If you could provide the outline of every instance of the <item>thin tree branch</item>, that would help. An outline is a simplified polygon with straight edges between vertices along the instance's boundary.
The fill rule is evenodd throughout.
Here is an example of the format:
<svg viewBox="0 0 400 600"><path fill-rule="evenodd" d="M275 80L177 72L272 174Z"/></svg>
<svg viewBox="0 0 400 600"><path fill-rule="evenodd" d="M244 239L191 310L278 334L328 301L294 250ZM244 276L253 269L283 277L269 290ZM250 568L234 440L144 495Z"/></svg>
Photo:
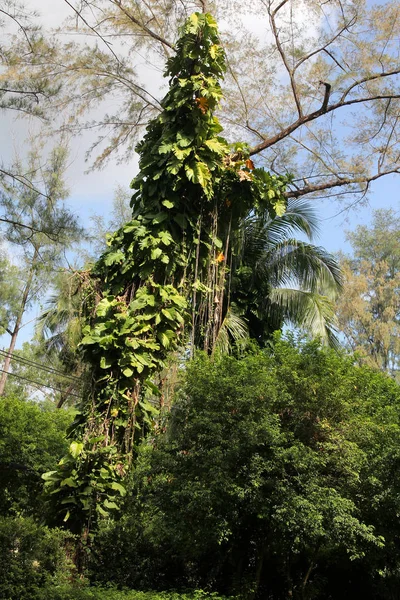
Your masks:
<svg viewBox="0 0 400 600"><path fill-rule="evenodd" d="M161 42L165 46L166 46L172 50L174 50L174 45L169 42L164 38L159 35L142 23L136 18L126 9L122 5L122 0L110 0L110 2L116 6L124 13L126 17L151 37L157 41Z"/></svg>
<svg viewBox="0 0 400 600"><path fill-rule="evenodd" d="M6 11L2 9L0 9L0 13L4 14L16 23L22 32L27 42L32 53L34 52L31 42L28 35L25 27L20 23L18 19Z"/></svg>
<svg viewBox="0 0 400 600"><path fill-rule="evenodd" d="M325 97L321 108L298 119L294 123L283 129L278 133L250 149L250 155L254 155L284 139L304 124L308 123L318 118L323 114L327 114L340 108L353 105L353 104L364 103L376 100L387 99L400 98L400 94L386 94L369 97L361 98L345 101L340 100L340 101L329 106L324 109L324 105L327 91L325 91Z"/></svg>
<svg viewBox="0 0 400 600"><path fill-rule="evenodd" d="M327 181L321 184L309 185L297 190L290 190L285 193L285 198L298 198L308 194L329 189L336 187L346 186L358 184L363 184L367 185L383 176L391 174L400 174L400 169L393 169L383 172L381 172L369 177L351 177Z"/></svg>
<svg viewBox="0 0 400 600"><path fill-rule="evenodd" d="M293 69L294 73L303 63L311 58L317 54L324 51L332 58L337 62L336 60L327 49L336 39L340 37L342 33L354 24L356 20L356 16L353 16L350 22L342 27L327 43L311 52L300 59L295 65Z"/></svg>
<svg viewBox="0 0 400 600"><path fill-rule="evenodd" d="M111 43L106 40L99 32L97 32L95 28L91 26L83 16L80 11L77 10L68 0L64 0L66 3L76 14L88 28L90 30L104 43L117 61L120 65L120 60L119 58L113 50L111 46Z"/></svg>
<svg viewBox="0 0 400 600"><path fill-rule="evenodd" d="M268 10L269 18L272 31L278 51L289 76L291 86L294 100L296 105L299 118L302 118L303 113L298 93L294 75L294 69L290 68L287 58L279 37L279 32L276 24L275 17L280 8L286 4L287 0L284 0L275 10L271 11L271 7L269 5Z"/></svg>

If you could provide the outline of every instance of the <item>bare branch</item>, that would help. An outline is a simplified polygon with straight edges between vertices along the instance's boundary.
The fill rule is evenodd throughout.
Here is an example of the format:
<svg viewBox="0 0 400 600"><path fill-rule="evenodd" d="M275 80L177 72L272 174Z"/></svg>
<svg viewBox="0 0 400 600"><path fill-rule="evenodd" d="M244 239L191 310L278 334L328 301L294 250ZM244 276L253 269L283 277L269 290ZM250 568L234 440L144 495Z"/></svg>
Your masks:
<svg viewBox="0 0 400 600"><path fill-rule="evenodd" d="M345 90L339 102L341 103L344 102L349 93L356 87L365 83L379 79L392 76L392 75L396 75L400 74L400 68L387 72L376 73L367 77L365 77L355 82Z"/></svg>
<svg viewBox="0 0 400 600"><path fill-rule="evenodd" d="M26 29L20 22L17 18L4 10L0 8L0 12L8 17L16 23L23 34L28 44L31 51L32 52L33 52L33 48Z"/></svg>
<svg viewBox="0 0 400 600"><path fill-rule="evenodd" d="M311 58L316 55L324 51L340 66L339 64L329 51L327 49L333 42L340 37L343 32L353 25L356 21L356 16L354 16L347 25L346 24L325 44L304 56L297 62L293 69L294 73L303 63Z"/></svg>
<svg viewBox="0 0 400 600"><path fill-rule="evenodd" d="M278 51L281 57L283 63L288 73L289 77L294 100L296 105L299 118L301 118L303 114L296 83L294 75L294 69L291 69L281 42L280 40L279 33L275 19L275 17L279 10L286 4L287 0L283 0L279 6L275 10L271 11L271 7L269 5L268 10L269 18L272 31Z"/></svg>
<svg viewBox="0 0 400 600"><path fill-rule="evenodd" d="M337 187L348 186L360 184L364 184L367 186L372 182L386 175L393 174L400 174L400 169L394 169L379 173L369 177L351 177L331 180L319 184L307 185L300 189L292 190L285 192L285 198L298 198L316 192L323 191ZM363 193L363 190L359 191Z"/></svg>
<svg viewBox="0 0 400 600"><path fill-rule="evenodd" d="M324 108L325 98L321 108L313 112L298 119L294 123L283 129L278 133L250 149L250 155L254 155L284 139L304 124L308 123L318 118L323 114L327 114L343 107L350 106L354 104L364 103L377 100L386 99L400 98L400 94L385 94L362 98L358 98L346 101L340 101ZM326 98L327 89L324 93Z"/></svg>
<svg viewBox="0 0 400 600"><path fill-rule="evenodd" d="M146 26L144 23L142 23L136 18L123 6L121 0L110 0L110 2L119 8L131 22L132 22L145 32L152 38L162 43L165 48L165 46L174 51L174 45L169 42L164 38L159 35Z"/></svg>
<svg viewBox="0 0 400 600"><path fill-rule="evenodd" d="M327 109L329 101L331 90L331 84L321 81L320 80L320 84L325 86L325 92L323 101L321 109L322 113L325 113Z"/></svg>
<svg viewBox="0 0 400 600"><path fill-rule="evenodd" d="M120 61L118 57L113 50L111 46L111 43L106 40L95 28L91 26L83 16L81 12L76 9L68 0L64 0L66 3L76 14L88 28L90 30L104 43L117 61L119 63L121 62Z"/></svg>

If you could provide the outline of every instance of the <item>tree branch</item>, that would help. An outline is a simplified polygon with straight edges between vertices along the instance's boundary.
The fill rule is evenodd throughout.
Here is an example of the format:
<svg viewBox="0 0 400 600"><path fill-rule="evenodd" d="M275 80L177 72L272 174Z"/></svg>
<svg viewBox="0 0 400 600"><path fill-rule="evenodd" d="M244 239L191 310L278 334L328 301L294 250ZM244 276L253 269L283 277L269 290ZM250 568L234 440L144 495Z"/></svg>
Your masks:
<svg viewBox="0 0 400 600"><path fill-rule="evenodd" d="M161 42L165 46L174 51L174 45L169 42L164 38L159 35L142 23L135 17L124 7L122 5L122 0L110 0L110 2L116 6L124 13L126 17L151 37L157 41Z"/></svg>
<svg viewBox="0 0 400 600"><path fill-rule="evenodd" d="M101 39L101 40L107 47L119 64L120 60L111 47L111 43L106 40L100 33L96 31L96 29L91 26L83 16L80 11L77 10L68 0L64 0L66 3L76 14L88 28L90 30L98 37Z"/></svg>
<svg viewBox="0 0 400 600"><path fill-rule="evenodd" d="M372 182L386 175L393 174L400 174L400 169L393 169L379 173L369 177L353 177L343 178L327 181L323 183L313 185L311 184L299 189L287 191L285 194L285 198L298 198L308 194L338 187L360 184L366 184L367 186Z"/></svg>
<svg viewBox="0 0 400 600"><path fill-rule="evenodd" d="M340 100L340 101L324 108L327 91L325 89L325 96L321 108L298 119L294 123L283 129L278 133L262 142L250 149L250 155L254 155L284 139L287 137L301 126L314 120L325 114L332 112L340 108L353 105L353 104L364 103L376 100L387 99L400 98L400 94L386 94L369 97L361 98L345 101Z"/></svg>
<svg viewBox="0 0 400 600"><path fill-rule="evenodd" d="M278 6L275 10L271 11L271 5L268 6L268 11L270 23L272 31L278 51L289 76L291 86L294 99L296 105L299 118L302 118L303 113L298 93L294 75L294 68L293 71L290 67L285 53L279 37L279 33L278 29L276 25L275 17L278 12L287 2L287 0L283 0Z"/></svg>

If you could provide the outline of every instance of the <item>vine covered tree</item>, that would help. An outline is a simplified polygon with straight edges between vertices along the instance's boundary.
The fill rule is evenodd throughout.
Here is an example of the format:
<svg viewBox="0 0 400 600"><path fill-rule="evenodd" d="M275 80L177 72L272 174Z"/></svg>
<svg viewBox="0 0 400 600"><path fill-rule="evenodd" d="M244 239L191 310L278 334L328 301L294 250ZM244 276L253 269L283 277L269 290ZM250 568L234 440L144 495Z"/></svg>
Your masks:
<svg viewBox="0 0 400 600"><path fill-rule="evenodd" d="M230 269L235 249L234 234L250 213L261 217L283 215L286 209L285 190L289 178L272 175L262 169L255 169L245 144L236 144L232 150L220 133L222 128L213 113L223 96L219 82L225 70L225 53L220 44L214 19L208 14L194 13L186 22L176 47L176 54L167 61L167 74L170 78L170 88L162 103L163 111L148 126L146 135L138 147L140 172L133 181L132 218L108 240L109 247L86 277L82 292L86 309L86 323L81 344L84 359L89 365L91 380L71 432L70 453L61 462L57 471L47 474L47 487L58 497L63 517L75 529L92 529L98 517L118 507L118 497L126 492L122 483L140 438L154 410L148 400L148 393L158 393L153 376L163 368L169 353L186 343L202 347L209 352L213 352L229 302Z"/></svg>

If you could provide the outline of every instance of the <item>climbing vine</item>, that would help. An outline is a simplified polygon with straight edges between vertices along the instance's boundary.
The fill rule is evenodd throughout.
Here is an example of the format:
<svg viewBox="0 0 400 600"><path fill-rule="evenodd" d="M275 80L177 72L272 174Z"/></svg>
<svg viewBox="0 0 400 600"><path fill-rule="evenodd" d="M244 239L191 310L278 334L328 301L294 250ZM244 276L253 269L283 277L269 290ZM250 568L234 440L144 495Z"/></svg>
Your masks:
<svg viewBox="0 0 400 600"><path fill-rule="evenodd" d="M231 148L220 134L222 129L214 113L222 97L220 82L225 70L225 56L219 41L216 24L210 14L193 13L184 26L173 57L168 60L166 74L170 79L170 88L163 101L161 114L149 124L144 138L137 149L140 156L138 176L133 180L132 219L109 239L107 250L93 268L84 289L86 322L81 347L84 359L89 365L90 377L78 415L70 430L71 444L69 454L61 460L56 471L45 474L47 492L53 497L63 520L75 531L94 529L98 518L117 508L126 491L123 482L135 452L135 446L154 418L155 409L148 399L150 394L160 394L153 377L163 369L170 353L181 347L203 346L209 353L213 350L229 301L227 293L230 259L233 252L232 234L250 211L282 215L285 210L284 191L288 178L273 176L261 169L255 169L244 143Z"/></svg>

